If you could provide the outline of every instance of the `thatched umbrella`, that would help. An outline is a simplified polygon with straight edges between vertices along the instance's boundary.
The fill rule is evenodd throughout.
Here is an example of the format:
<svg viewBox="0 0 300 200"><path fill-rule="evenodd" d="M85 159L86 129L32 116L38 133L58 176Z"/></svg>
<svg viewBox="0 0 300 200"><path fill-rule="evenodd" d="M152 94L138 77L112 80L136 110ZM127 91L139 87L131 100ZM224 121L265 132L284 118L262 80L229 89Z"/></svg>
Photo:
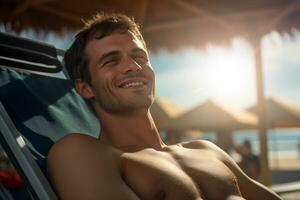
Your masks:
<svg viewBox="0 0 300 200"><path fill-rule="evenodd" d="M266 99L265 105L266 104L267 126L269 128L274 128L272 129L281 128L299 128L300 126L300 105L297 105L282 99L277 98L273 97L269 97L271 98ZM246 109L248 111L257 114L257 104ZM273 146L277 149L277 145ZM277 158L277 163L278 161L278 156Z"/></svg>
<svg viewBox="0 0 300 200"><path fill-rule="evenodd" d="M165 98L156 96L153 104L150 109L153 119L159 131L162 127L172 119L176 117L181 113L183 112L183 109L179 106L173 102Z"/></svg>
<svg viewBox="0 0 300 200"><path fill-rule="evenodd" d="M257 126L257 118L253 115L249 113L235 110L227 108L213 101L209 100L204 103L180 115L174 119L170 121L162 128L165 130L172 131L176 130L195 129L207 132L216 132L218 135L218 142L220 146L225 150L230 150L233 144L232 141L232 131L238 130L255 129Z"/></svg>
<svg viewBox="0 0 300 200"><path fill-rule="evenodd" d="M266 99L266 104L267 126L270 128L296 128L300 127L300 105L297 105L282 99L277 98L273 97L269 97L271 98ZM246 109L248 111L257 114L257 104Z"/></svg>
<svg viewBox="0 0 300 200"><path fill-rule="evenodd" d="M160 132L164 129L161 129L168 123L179 115L184 112L183 108L180 107L180 106L166 98L156 96L155 100L153 104L150 109L153 119L156 125L156 126ZM168 131L166 132L169 139L173 137L174 142L177 142L178 137L183 136L194 137L198 137L202 134L200 133L202 132L189 129L182 129L184 130L176 131Z"/></svg>
<svg viewBox="0 0 300 200"><path fill-rule="evenodd" d="M77 30L81 25L81 18L86 18L97 11L114 12L122 12L130 16L134 16L141 25L142 31L149 48L155 50L162 47L173 50L183 47L202 47L208 42L226 42L234 36L244 36L250 40L255 50L255 54L257 77L257 98L259 114L259 125L263 182L267 185L271 182L268 171L268 164L266 134L266 121L264 99L260 40L263 35L274 30L291 33L293 28L300 28L300 0L256 0L248 1L228 0L224 1L216 0L167 0L163 1L159 0L87 0L83 2L79 0L66 0L62 1L48 0L44 1L20 0L13 1L9 0L2 0L0 3L0 22L10 29L18 32L25 28L30 27L38 31L54 31L62 33L66 30Z"/></svg>
<svg viewBox="0 0 300 200"><path fill-rule="evenodd" d="M215 102L210 100L208 100L202 104L197 106L182 114L172 120L163 127L164 130L175 130L194 129L198 129L202 131L208 132L212 131L216 132L229 131L231 132L237 130L254 129L257 125L257 118L253 115L249 113L241 111L230 109Z"/></svg>
<svg viewBox="0 0 300 200"><path fill-rule="evenodd" d="M138 0L90 0L83 1L79 0L66 0L62 1L52 0L42 0L38 1L26 0L1 0L0 5L0 23L4 23L8 29L18 32L29 27L41 32L54 31L59 33L63 33L67 30L78 30L82 25L82 19L85 19L98 11L113 12L121 12L134 17L140 24L144 35L149 47L155 50L162 47L174 50L183 47L191 46L196 47L203 47L208 41L213 42L224 42L236 35L249 36L265 34L275 29L281 32L290 31L292 27L300 28L299 0L256 0L248 1L228 0L224 1L216 0L212 0L208 1L204 0Z"/></svg>

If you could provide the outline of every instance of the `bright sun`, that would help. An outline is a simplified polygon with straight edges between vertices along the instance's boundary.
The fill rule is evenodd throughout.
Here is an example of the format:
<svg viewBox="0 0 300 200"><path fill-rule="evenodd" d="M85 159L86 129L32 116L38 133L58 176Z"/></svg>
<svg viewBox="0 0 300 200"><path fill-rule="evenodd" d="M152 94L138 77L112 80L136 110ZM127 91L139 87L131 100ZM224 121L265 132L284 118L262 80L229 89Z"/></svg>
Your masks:
<svg viewBox="0 0 300 200"><path fill-rule="evenodd" d="M221 99L230 98L234 97L241 96L247 92L249 92L249 87L252 83L253 86L253 69L253 63L251 63L251 57L244 52L232 51L233 50L219 49L214 49L207 52L207 58L205 64L205 72L206 78L205 82L213 98Z"/></svg>

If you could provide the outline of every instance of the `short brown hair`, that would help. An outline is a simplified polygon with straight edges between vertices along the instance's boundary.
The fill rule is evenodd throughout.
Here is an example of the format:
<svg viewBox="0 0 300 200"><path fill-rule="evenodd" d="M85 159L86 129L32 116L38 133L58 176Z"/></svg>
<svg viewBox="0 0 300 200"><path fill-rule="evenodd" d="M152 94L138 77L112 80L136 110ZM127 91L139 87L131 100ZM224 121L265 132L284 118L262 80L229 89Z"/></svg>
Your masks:
<svg viewBox="0 0 300 200"><path fill-rule="evenodd" d="M76 79L80 79L90 84L91 78L88 67L89 62L84 52L86 44L91 37L97 34L97 39L101 39L109 35L115 31L119 30L123 30L128 31L138 38L146 48L145 42L141 34L138 26L133 19L123 14L110 14L98 13L89 20L85 21L85 25L75 37L75 40L71 46L66 52L64 58L66 68L71 79L74 83Z"/></svg>

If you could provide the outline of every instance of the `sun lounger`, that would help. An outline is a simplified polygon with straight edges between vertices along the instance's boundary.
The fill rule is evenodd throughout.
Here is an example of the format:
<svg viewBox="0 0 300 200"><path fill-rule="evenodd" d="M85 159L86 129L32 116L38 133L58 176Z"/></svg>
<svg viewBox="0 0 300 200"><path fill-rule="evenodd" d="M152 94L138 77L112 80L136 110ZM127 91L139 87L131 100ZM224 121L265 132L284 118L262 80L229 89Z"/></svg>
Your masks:
<svg viewBox="0 0 300 200"><path fill-rule="evenodd" d="M57 199L46 177L46 160L48 152L51 147L55 142L66 134L71 132L82 133L88 133L96 137L99 132L98 124L96 119L91 113L82 99L76 94L71 83L62 72L63 66L57 54L57 49L52 46L34 41L21 38L0 33L0 141L1 145L4 149L25 183L30 193L32 199ZM0 191L0 196L5 193Z"/></svg>

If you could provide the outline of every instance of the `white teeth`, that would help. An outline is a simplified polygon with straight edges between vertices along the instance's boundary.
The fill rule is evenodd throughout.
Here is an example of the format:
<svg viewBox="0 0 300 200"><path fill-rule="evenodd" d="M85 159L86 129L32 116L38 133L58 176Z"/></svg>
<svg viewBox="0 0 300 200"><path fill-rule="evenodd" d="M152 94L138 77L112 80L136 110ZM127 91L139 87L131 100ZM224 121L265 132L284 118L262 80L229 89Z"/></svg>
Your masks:
<svg viewBox="0 0 300 200"><path fill-rule="evenodd" d="M128 83L122 86L122 88L126 88L138 86L145 84L142 82L131 82L129 83Z"/></svg>

